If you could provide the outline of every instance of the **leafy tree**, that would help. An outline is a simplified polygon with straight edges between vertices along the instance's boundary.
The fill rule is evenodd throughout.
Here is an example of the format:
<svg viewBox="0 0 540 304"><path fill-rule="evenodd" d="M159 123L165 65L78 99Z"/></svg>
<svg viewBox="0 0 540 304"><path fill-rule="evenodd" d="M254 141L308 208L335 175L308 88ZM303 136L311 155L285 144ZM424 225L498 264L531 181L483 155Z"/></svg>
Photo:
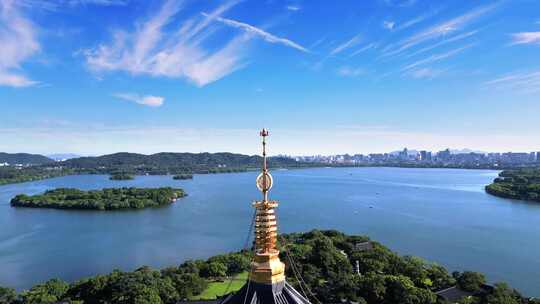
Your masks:
<svg viewBox="0 0 540 304"><path fill-rule="evenodd" d="M11 288L1 287L0 285L0 304L9 304L14 303L17 297L15 290Z"/></svg>
<svg viewBox="0 0 540 304"><path fill-rule="evenodd" d="M480 290L482 284L485 284L486 280L484 275L480 273L476 272L466 271L462 273L457 277L457 283L460 288L466 291L472 292L476 292Z"/></svg>
<svg viewBox="0 0 540 304"><path fill-rule="evenodd" d="M205 264L203 268L201 270L201 275L202 277L211 278L221 278L226 276L227 272L227 267L221 262L212 262Z"/></svg>
<svg viewBox="0 0 540 304"><path fill-rule="evenodd" d="M21 294L21 300L23 304L43 304L54 303L62 299L69 287L67 283L61 280L57 279L52 279L44 283L34 286L30 290L26 291Z"/></svg>
<svg viewBox="0 0 540 304"><path fill-rule="evenodd" d="M486 296L485 303L490 304L520 304L520 295L516 291L509 288L507 284L503 283L497 283L492 293Z"/></svg>

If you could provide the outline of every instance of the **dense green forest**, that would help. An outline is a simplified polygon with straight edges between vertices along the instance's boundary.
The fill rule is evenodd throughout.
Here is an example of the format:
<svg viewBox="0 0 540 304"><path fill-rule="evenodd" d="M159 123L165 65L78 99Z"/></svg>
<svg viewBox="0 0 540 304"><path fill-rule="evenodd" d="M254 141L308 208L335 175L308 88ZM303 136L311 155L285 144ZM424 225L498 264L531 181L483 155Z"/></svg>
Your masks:
<svg viewBox="0 0 540 304"><path fill-rule="evenodd" d="M18 164L27 165L31 165L50 164L55 162L54 160L42 155L35 154L21 153L8 153L0 152L0 163L7 163L13 165Z"/></svg>
<svg viewBox="0 0 540 304"><path fill-rule="evenodd" d="M126 173L114 173L108 178L111 180L132 180L135 178L131 175Z"/></svg>
<svg viewBox="0 0 540 304"><path fill-rule="evenodd" d="M444 267L428 262L416 257L398 255L377 242L372 242L372 248L357 251L355 244L369 240L361 236L348 236L336 231L315 231L286 235L281 240L281 258L286 264L287 278L299 291L306 290L306 294L312 303L339 303L343 300L351 300L359 303L380 304L444 304L443 300L436 297L434 292L457 284L461 289L473 292L479 290L485 279L482 274L470 271L449 273ZM184 299L191 299L203 293L208 287L210 282L229 279L249 271L250 252L242 251L213 257L205 261L200 260L188 261L178 266L157 270L146 267L142 267L132 272L114 271L107 275L101 275L85 279L69 284L57 279L53 279L17 294L10 288L0 288L0 303L11 304L41 304L54 303L61 300L73 303L98 304L110 303L129 304L172 304ZM492 292L479 294L460 303L497 304L540 304L539 300L525 299L516 291L502 283L496 284ZM295 271L305 282L300 287ZM356 260L359 262L360 275L355 270Z"/></svg>
<svg viewBox="0 0 540 304"><path fill-rule="evenodd" d="M56 167L40 167L36 166L22 167L4 166L0 168L0 185L4 184L8 184L24 182L44 179L66 175L72 171Z"/></svg>
<svg viewBox="0 0 540 304"><path fill-rule="evenodd" d="M132 209L139 209L167 205L186 195L182 189L178 189L166 187L152 189L146 188L111 188L100 190L95 190L85 191L77 189L67 188L61 188L47 191L43 194L30 196L23 194L15 196L11 201L11 206L16 207L45 208L64 209L82 209L105 210Z"/></svg>
<svg viewBox="0 0 540 304"><path fill-rule="evenodd" d="M510 170L502 171L492 184L486 186L486 192L490 193L490 194L505 198L525 200L540 202L540 169L522 169L518 170Z"/></svg>

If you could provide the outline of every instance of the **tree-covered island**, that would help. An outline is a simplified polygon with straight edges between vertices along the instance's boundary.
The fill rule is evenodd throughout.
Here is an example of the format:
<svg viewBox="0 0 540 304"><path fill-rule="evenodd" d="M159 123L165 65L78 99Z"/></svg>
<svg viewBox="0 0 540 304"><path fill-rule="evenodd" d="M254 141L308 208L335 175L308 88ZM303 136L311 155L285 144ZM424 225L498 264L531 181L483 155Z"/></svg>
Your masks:
<svg viewBox="0 0 540 304"><path fill-rule="evenodd" d="M131 175L127 173L114 173L108 178L111 180L132 180L134 179L133 175Z"/></svg>
<svg viewBox="0 0 540 304"><path fill-rule="evenodd" d="M482 274L470 271L449 273L444 267L425 261L418 257L400 256L382 245L362 236L351 236L335 231L315 231L285 235L280 239L281 259L285 262L287 280L298 290L305 290L308 299L315 304L353 301L359 304L447 304L451 303L470 304L540 304L539 300L525 298L506 284L485 285L486 279ZM86 278L69 284L56 278L37 285L18 294L12 289L0 286L0 304L50 304L55 303L114 304L176 304L183 300L209 300L237 290L244 284L250 268L251 250L211 257L207 260L187 261L180 265L159 270L143 267L131 272L116 270L109 274ZM450 288L459 289L460 300L448 302L440 293ZM370 246L358 246L369 242Z"/></svg>
<svg viewBox="0 0 540 304"><path fill-rule="evenodd" d="M540 169L531 169L509 170L502 171L492 184L486 186L486 192L493 195L505 198L540 202Z"/></svg>
<svg viewBox="0 0 540 304"><path fill-rule="evenodd" d="M169 205L179 198L186 196L185 192L181 189L166 187L152 189L144 188L110 188L106 189L85 191L77 189L67 188L60 188L46 191L44 194L28 196L24 194L20 194L14 197L11 201L11 206L17 207L66 209L103 210L136 209Z"/></svg>
<svg viewBox="0 0 540 304"><path fill-rule="evenodd" d="M193 174L176 174L178 175L174 175L173 178L175 180L182 180L193 179Z"/></svg>

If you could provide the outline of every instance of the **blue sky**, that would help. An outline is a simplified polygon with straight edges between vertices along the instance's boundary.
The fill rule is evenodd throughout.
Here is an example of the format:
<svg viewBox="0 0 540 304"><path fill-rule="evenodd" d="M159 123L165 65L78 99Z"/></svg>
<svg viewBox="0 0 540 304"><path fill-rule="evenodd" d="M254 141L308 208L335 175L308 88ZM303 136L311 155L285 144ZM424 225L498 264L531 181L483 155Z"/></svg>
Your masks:
<svg viewBox="0 0 540 304"><path fill-rule="evenodd" d="M70 152L92 155L124 151L151 153L163 151L228 151L253 154L259 152L257 130L263 127L271 129L270 154L292 154L297 155L384 152L406 147L420 149L468 148L487 151L540 151L540 2L533 0L498 1L358 0L264 0L226 1L181 0L159 1L125 0L0 0L0 151L44 153Z"/></svg>

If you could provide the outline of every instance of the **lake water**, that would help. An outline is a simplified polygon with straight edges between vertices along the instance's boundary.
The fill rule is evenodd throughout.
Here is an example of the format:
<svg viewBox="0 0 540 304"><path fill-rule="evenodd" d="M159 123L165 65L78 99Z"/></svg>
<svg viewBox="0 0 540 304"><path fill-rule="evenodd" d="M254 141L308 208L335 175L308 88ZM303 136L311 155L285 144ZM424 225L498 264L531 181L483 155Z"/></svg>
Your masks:
<svg viewBox="0 0 540 304"><path fill-rule="evenodd" d="M256 172L210 175L196 175L193 180L174 181L171 176L142 176L130 181L109 181L108 176L94 175L69 176L34 182L0 186L0 285L24 289L54 276L70 281L115 269L132 270L142 265L161 267L176 265L189 258L202 258L242 248L252 214L251 202L260 197L255 185ZM497 171L479 170L381 168L318 168L313 169L273 171L275 185L270 194L271 198L279 200L279 225L282 232L306 231L313 229L336 229L353 234L365 234L402 254L417 255L448 267L450 271L468 269L484 272L491 282L504 280L528 296L540 296L540 204L502 199L485 194L482 188L497 175ZM189 195L171 206L155 209L109 212L11 208L8 201L17 193L36 194L55 187L90 189L120 186L152 187L165 186L183 187Z"/></svg>

